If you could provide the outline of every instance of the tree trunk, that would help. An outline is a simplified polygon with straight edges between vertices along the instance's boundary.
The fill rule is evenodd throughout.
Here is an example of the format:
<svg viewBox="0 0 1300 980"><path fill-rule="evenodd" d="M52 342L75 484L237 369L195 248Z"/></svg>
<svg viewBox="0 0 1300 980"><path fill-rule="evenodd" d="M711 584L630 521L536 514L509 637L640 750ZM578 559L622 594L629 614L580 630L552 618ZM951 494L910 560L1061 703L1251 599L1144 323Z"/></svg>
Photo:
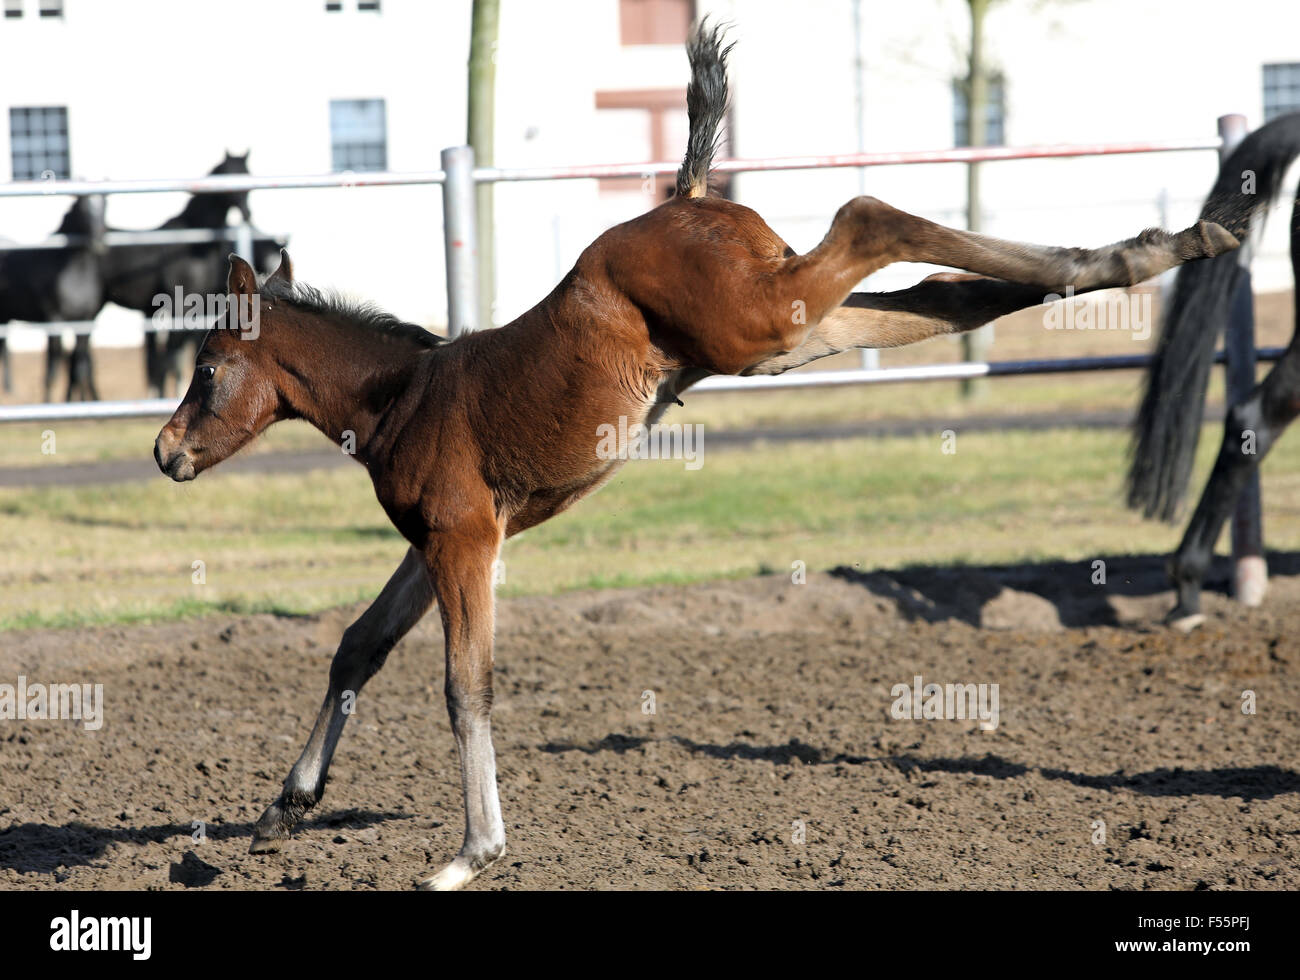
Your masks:
<svg viewBox="0 0 1300 980"><path fill-rule="evenodd" d="M496 56L499 14L499 0L473 0L468 80L467 142L474 149L476 166L493 166ZM482 329L494 326L495 288L494 196L492 183L483 183L476 186L479 301L478 325Z"/></svg>

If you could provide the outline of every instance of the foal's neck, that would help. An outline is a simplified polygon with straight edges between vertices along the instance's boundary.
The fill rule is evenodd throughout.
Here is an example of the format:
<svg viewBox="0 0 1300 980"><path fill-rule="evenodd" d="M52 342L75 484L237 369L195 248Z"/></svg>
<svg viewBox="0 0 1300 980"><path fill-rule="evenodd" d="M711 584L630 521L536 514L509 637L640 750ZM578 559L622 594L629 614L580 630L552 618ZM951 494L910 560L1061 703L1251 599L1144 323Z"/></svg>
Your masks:
<svg viewBox="0 0 1300 980"><path fill-rule="evenodd" d="M418 364L418 355L428 350L413 340L352 324L335 318L293 311L290 330L276 330L275 360L282 372L280 393L296 417L304 419L365 464L369 463L368 451L382 421L407 388Z"/></svg>

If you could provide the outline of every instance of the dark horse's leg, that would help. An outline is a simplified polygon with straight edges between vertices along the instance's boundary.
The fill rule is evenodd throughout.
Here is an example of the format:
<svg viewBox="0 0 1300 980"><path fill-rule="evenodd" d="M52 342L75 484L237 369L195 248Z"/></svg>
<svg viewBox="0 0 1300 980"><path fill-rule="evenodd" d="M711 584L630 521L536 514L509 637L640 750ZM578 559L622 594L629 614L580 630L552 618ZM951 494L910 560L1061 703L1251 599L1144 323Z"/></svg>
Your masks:
<svg viewBox="0 0 1300 980"><path fill-rule="evenodd" d="M88 334L78 333L69 361L69 383L67 397L67 401L97 401L99 397L94 380L93 363L90 345L90 338Z"/></svg>
<svg viewBox="0 0 1300 980"><path fill-rule="evenodd" d="M146 325L144 336L144 362L146 386L149 396L160 398L164 396L162 375L159 330Z"/></svg>
<svg viewBox="0 0 1300 980"><path fill-rule="evenodd" d="M195 356L190 347L195 335L193 331L172 330L168 335L164 347L160 386L165 388L168 378L173 378L177 395L182 395L185 389L182 380L185 374L187 365L192 364Z"/></svg>
<svg viewBox="0 0 1300 980"><path fill-rule="evenodd" d="M1223 441L1212 473L1178 549L1169 560L1169 572L1177 591L1177 606L1167 615L1167 622L1189 630L1201 622L1200 601L1201 586L1212 559L1215 542L1233 510L1242 487L1291 421L1300 413L1300 335L1296 336L1279 361L1245 401L1231 408L1225 421Z"/></svg>
<svg viewBox="0 0 1300 980"><path fill-rule="evenodd" d="M0 384L5 394L12 393L12 379L10 353L7 346L7 337L0 336Z"/></svg>
<svg viewBox="0 0 1300 980"><path fill-rule="evenodd" d="M346 630L331 665L328 690L307 744L286 780L278 800L269 807L257 823L250 850L255 853L275 851L305 814L322 796L330 763L348 715L355 710L355 700L363 685L382 667L389 652L426 612L434 600L433 588L425 559L412 548L373 604Z"/></svg>
<svg viewBox="0 0 1300 980"><path fill-rule="evenodd" d="M47 350L44 385L44 401L48 403L53 400L53 394L61 365L64 358L64 353L62 337L58 333L52 332L47 335Z"/></svg>

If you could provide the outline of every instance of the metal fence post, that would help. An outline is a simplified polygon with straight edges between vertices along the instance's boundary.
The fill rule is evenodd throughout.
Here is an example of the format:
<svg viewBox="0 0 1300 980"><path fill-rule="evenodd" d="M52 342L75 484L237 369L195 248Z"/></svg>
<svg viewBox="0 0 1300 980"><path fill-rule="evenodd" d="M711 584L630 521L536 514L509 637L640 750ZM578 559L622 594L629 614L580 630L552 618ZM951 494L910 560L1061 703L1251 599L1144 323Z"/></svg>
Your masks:
<svg viewBox="0 0 1300 980"><path fill-rule="evenodd" d="M253 230L250 222L245 221L235 227L232 238L232 244L235 252L256 269L256 265L253 241Z"/></svg>
<svg viewBox="0 0 1300 980"><path fill-rule="evenodd" d="M476 232L476 191L473 177L474 153L470 145L445 148L440 156L445 178L443 183L444 227L449 336L454 338L465 332L478 329L478 290Z"/></svg>
<svg viewBox="0 0 1300 980"><path fill-rule="evenodd" d="M1245 605L1256 606L1261 603L1267 588L1268 572L1263 550L1260 472L1255 468L1240 492L1231 523L1232 548L1234 569L1234 597ZM1250 269L1254 242L1246 240L1236 254L1243 272L1236 292L1231 299L1225 333L1225 346L1228 358L1226 370L1226 402L1229 408L1246 400L1255 387L1256 359L1252 283ZM1221 168L1249 131L1245 115L1231 114L1218 118L1218 130L1223 142L1220 152Z"/></svg>

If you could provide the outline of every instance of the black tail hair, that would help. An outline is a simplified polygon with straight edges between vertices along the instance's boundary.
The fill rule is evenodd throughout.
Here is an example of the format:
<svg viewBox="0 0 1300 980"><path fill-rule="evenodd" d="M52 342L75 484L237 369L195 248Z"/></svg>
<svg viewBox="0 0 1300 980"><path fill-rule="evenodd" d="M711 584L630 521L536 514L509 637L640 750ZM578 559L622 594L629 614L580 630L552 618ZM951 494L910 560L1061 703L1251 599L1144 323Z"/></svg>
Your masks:
<svg viewBox="0 0 1300 980"><path fill-rule="evenodd" d="M691 72L687 93L689 133L685 156L676 178L676 195L683 197L703 197L707 192L707 182L713 157L719 146L721 125L727 112L729 99L726 69L727 58L733 44L723 45L725 25L710 26L706 17L699 24L686 46Z"/></svg>
<svg viewBox="0 0 1300 980"><path fill-rule="evenodd" d="M1207 385L1217 340L1225 324L1232 298L1244 274L1238 254L1229 252L1215 258L1191 262L1178 268L1171 305L1164 313L1155 353L1146 374L1143 398L1134 421L1127 486L1127 506L1142 510L1145 516L1171 520L1176 517L1189 481L1201 428ZM1279 193L1281 182L1290 164L1300 155L1300 113L1290 113L1250 133L1225 162L1200 214L1202 219L1216 221L1242 240L1250 235L1254 223ZM1300 248L1300 228L1292 228L1292 261Z"/></svg>

